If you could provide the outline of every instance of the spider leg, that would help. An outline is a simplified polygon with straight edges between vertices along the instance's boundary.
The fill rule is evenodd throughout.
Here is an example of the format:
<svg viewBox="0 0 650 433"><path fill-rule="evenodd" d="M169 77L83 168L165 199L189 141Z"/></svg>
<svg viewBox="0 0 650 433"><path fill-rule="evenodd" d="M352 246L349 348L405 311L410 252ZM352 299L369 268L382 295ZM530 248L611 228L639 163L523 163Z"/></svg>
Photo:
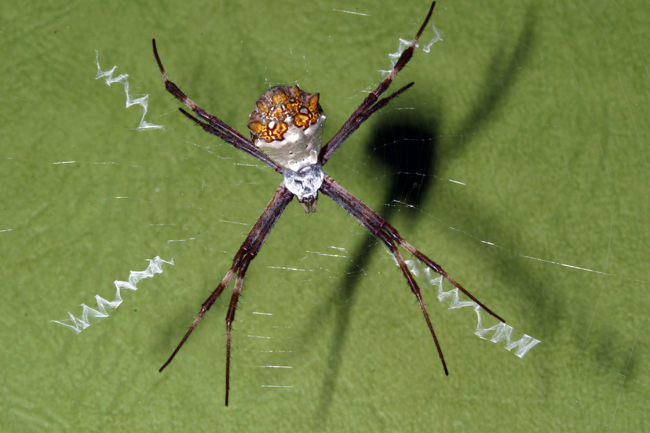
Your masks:
<svg viewBox="0 0 650 433"><path fill-rule="evenodd" d="M206 132L210 133L219 137L228 143L227 136L223 132L213 126L209 124L204 123L200 120L196 118L186 111L179 107L179 111L191 120L203 128ZM281 172L282 168L280 167L274 162L264 154L259 155L256 153L252 153L248 147L243 147L238 148L262 161L271 167L277 172Z"/></svg>
<svg viewBox="0 0 650 433"><path fill-rule="evenodd" d="M161 372L170 364L204 315L214 303L219 296L230 281L235 272L241 265L241 259L245 252L241 248L236 255L232 266L222 281L213 292L207 300L203 303L199 313L179 344L169 358L159 370Z"/></svg>
<svg viewBox="0 0 650 433"><path fill-rule="evenodd" d="M227 335L226 364L226 388L225 405L228 406L229 398L229 385L231 349L231 339L232 323L234 320L236 308L239 296L241 292L244 277L249 264L253 257L250 259L243 262L238 274L226 318Z"/></svg>
<svg viewBox="0 0 650 433"><path fill-rule="evenodd" d="M320 155L320 159L321 165L324 165L345 140L366 120L375 112L387 104L395 97L407 90L414 83L411 83L375 104L380 96L387 90L396 76L412 58L415 47L419 39L431 17L436 2L434 1L431 6L427 16L411 44L402 54L389 74L363 101L352 114L342 127L321 150Z"/></svg>
<svg viewBox="0 0 650 433"><path fill-rule="evenodd" d="M420 290L417 284L395 244L396 242L403 247L435 272L441 275L475 302L487 312L502 322L506 321L494 313L453 279L436 263L417 250L402 238L397 231L375 212L352 194L346 190L330 177L326 175L322 185L320 191L331 198L372 233L386 244L395 258L403 273L412 291L417 298L426 320L440 356L446 375L448 372L441 349L422 299Z"/></svg>
<svg viewBox="0 0 650 433"><path fill-rule="evenodd" d="M443 270L441 266L420 252L402 238L397 231L397 230L387 224L383 229L397 242L404 248L426 265L447 280L491 315L505 324L505 320L499 316L479 301L475 297L452 278Z"/></svg>
<svg viewBox="0 0 650 433"><path fill-rule="evenodd" d="M399 251L395 245L392 239L383 232L380 231L376 233L373 233L387 245L396 260L404 275L412 291L417 299L424 316L433 338L446 375L449 375L443 353L423 301L420 289L412 275Z"/></svg>
<svg viewBox="0 0 650 433"><path fill-rule="evenodd" d="M232 266L222 281L203 304L199 313L181 341L170 357L160 369L160 373L169 365L186 341L204 315L210 308L221 294L236 272L238 274L226 319L227 329L227 353L226 376L226 405L228 405L229 389L230 354L232 321L234 320L235 310L245 274L250 263L257 255L269 234L288 204L294 196L286 187L281 186L276 191L273 197L254 225L234 258Z"/></svg>
<svg viewBox="0 0 650 433"><path fill-rule="evenodd" d="M206 131L218 136L222 139L236 148L242 150L269 165L278 172L281 172L281 168L274 163L249 140L236 130L217 117L212 115L200 107L190 99L172 82L168 78L157 51L155 39L152 40L154 54L167 90L189 108L196 113L199 118L210 124L212 128L206 129L202 123L198 122ZM184 112L182 112L195 121L196 119Z"/></svg>

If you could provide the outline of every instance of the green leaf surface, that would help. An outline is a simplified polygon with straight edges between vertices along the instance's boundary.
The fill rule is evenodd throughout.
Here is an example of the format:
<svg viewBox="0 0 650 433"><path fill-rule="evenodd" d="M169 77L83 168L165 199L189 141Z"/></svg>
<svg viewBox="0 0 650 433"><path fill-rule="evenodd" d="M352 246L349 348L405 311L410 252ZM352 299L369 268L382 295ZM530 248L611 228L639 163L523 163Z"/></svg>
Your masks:
<svg viewBox="0 0 650 433"><path fill-rule="evenodd" d="M391 222L409 242L429 256L513 327L513 340L526 334L543 341L522 358L474 335L476 316L470 308L448 310L422 276L418 279L451 373L446 377L417 303L389 252L334 203L321 195L317 213L307 216L294 200L249 268L234 327L230 406L225 408L225 323L230 287L207 315L174 361L163 373L157 373L192 322L204 300L225 275L241 243L282 179L268 167L198 128L178 112L179 103L166 92L150 47L154 37L169 77L198 104L242 132L257 98L272 85L295 85L319 94L328 119L324 136L331 137L387 69L401 39L411 40L427 13L427 2L304 2L300 1L4 2L0 7L0 224L2 300L0 310L0 431L259 432L270 431L461 431L506 432L647 431L650 372L649 301L650 91L650 9L644 2L556 2L440 1L432 18L443 39L426 52L420 49L395 82L395 89L414 81L416 85L363 125L333 156L324 171ZM51 321L82 313L81 303L97 308L95 294L113 301L116 281L128 281L130 271L144 271L155 256L175 263L136 283L138 291L122 290L122 305L78 335ZM123 84L96 79L95 50L102 70L127 75L132 98L149 95L146 121L166 128L138 132L143 107L127 107ZM423 48L435 35L430 25L421 38ZM497 323L483 313L485 327Z"/></svg>

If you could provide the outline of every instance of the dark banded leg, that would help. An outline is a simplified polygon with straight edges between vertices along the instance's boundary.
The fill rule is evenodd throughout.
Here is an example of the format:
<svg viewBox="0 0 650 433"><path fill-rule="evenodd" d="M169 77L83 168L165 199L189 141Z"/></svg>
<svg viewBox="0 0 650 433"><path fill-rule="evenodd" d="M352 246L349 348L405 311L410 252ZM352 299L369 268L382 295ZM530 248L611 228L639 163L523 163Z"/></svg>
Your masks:
<svg viewBox="0 0 650 433"><path fill-rule="evenodd" d="M236 130L217 117L212 115L200 107L189 98L172 82L168 78L157 51L155 39L152 40L154 54L167 90L195 113L202 120L209 123L209 127L180 108L180 111L188 117L203 127L205 131L216 135L226 142L243 151L251 155L270 166L277 172L281 172L281 168L261 151L249 140Z"/></svg>
<svg viewBox="0 0 650 433"><path fill-rule="evenodd" d="M368 95L352 114L342 127L321 150L319 158L321 165L325 165L331 156L348 137L366 120L374 113L389 103L392 99L405 91L414 84L410 83L389 96L377 102L378 98L387 90L396 76L412 58L415 47L419 39L431 17L435 6L435 0L429 10L428 14L410 46L404 51L387 77L379 84L375 90Z"/></svg>
<svg viewBox="0 0 650 433"><path fill-rule="evenodd" d="M222 281L203 304L199 313L181 341L170 357L160 369L160 373L169 365L186 341L204 315L214 303L228 284L237 271L237 277L228 312L226 317L227 333L226 387L226 396L225 401L227 407L229 396L229 382L232 323L234 319L237 302L240 294L244 277L249 264L256 257L267 237L286 207L293 198L293 194L285 187L281 185L251 230L234 258L232 266Z"/></svg>
<svg viewBox="0 0 650 433"><path fill-rule="evenodd" d="M397 248L396 243L400 245L412 254L432 270L441 275L480 306L487 312L502 322L506 322L484 305L453 279L436 263L417 250L403 239L398 232L374 211L342 187L330 177L326 175L320 191L331 198L365 227L374 235L386 244L395 258L420 306L435 343L446 374L449 375L442 351L427 312L422 298L420 289Z"/></svg>

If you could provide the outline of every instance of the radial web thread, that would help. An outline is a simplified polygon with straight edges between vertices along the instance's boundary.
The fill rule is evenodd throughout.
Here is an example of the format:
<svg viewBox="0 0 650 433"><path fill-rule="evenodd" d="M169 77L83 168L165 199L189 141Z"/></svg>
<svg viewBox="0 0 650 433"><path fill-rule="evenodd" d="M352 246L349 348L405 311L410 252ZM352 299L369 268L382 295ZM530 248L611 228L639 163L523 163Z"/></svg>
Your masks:
<svg viewBox="0 0 650 433"><path fill-rule="evenodd" d="M84 304L80 304L83 309L81 317L75 317L72 313L68 312L69 318L62 321L53 320L52 322L60 324L72 330L78 334L85 329L103 318L108 317L110 312L116 309L123 302L120 291L124 289L135 291L137 290L136 284L141 280L145 278L150 278L163 272L161 264L166 263L172 265L174 264L173 259L166 261L157 256L153 260L147 259L149 266L143 271L130 271L130 275L127 281L114 281L116 288L116 293L113 301L109 301L98 295L94 296L97 302L97 309L94 309Z"/></svg>

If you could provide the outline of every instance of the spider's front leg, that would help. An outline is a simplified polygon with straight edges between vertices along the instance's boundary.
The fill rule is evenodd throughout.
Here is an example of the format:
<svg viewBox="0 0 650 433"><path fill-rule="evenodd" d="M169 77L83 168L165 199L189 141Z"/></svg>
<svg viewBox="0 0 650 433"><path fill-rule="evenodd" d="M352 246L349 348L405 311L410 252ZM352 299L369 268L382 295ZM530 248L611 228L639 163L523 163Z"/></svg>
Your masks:
<svg viewBox="0 0 650 433"><path fill-rule="evenodd" d="M199 313L181 341L168 360L159 370L161 372L169 365L186 341L204 315L214 303L228 284L237 271L237 276L226 319L227 331L226 389L225 403L227 407L229 399L229 380L232 324L234 320L236 308L246 271L250 263L256 256L277 221L294 196L283 184L277 190L270 202L256 222L234 258L232 266L222 281L203 304Z"/></svg>
<svg viewBox="0 0 650 433"><path fill-rule="evenodd" d="M454 280L436 263L417 250L402 238L399 233L374 211L345 189L330 177L326 175L320 191L331 198L372 233L386 244L395 258L403 273L412 291L417 299L433 338L446 374L448 376L448 372L442 351L423 301L420 289L408 268L396 245L396 242L434 271L441 275L475 302L487 312L502 322L506 321L494 313Z"/></svg>

